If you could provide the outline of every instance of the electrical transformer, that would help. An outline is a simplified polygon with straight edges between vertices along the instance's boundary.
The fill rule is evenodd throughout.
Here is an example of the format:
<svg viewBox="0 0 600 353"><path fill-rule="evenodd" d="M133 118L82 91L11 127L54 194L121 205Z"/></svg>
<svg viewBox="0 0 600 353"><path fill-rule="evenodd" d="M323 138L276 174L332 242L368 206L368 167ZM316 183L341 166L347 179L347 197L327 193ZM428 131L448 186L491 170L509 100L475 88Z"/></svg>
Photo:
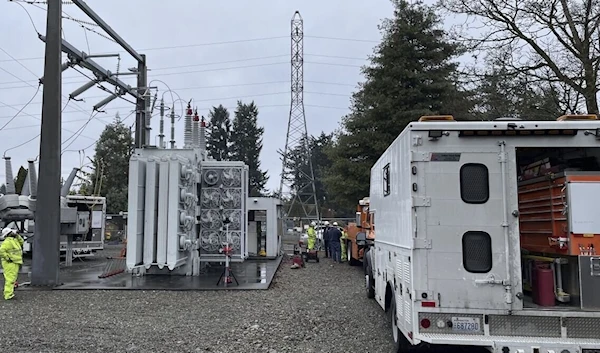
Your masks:
<svg viewBox="0 0 600 353"><path fill-rule="evenodd" d="M127 250L126 260L128 271L153 274L199 275L201 263L208 262L244 261L248 257L247 230L248 168L244 162L211 160L207 158L203 140L205 126L203 121L197 133L185 134L186 142L183 149L149 148L136 149L130 160L129 168ZM187 111L186 122L190 120L191 110ZM233 250L224 252L225 248Z"/></svg>
<svg viewBox="0 0 600 353"><path fill-rule="evenodd" d="M207 161L202 163L201 172L201 181L198 185L200 198L200 213L199 217L200 233L200 261L211 261L222 258L220 252L223 242L230 242L232 246L232 252L231 261L242 261L247 254L247 209L248 188L247 184L248 176L248 169L242 162L229 162Z"/></svg>

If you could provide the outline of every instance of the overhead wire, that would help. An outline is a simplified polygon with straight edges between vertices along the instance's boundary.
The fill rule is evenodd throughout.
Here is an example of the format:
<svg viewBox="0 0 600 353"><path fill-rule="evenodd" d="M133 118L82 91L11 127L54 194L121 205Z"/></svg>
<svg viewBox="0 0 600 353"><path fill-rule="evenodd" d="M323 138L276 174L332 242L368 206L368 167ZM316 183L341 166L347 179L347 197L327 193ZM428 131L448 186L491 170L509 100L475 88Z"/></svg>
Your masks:
<svg viewBox="0 0 600 353"><path fill-rule="evenodd" d="M61 151L61 156L63 153L70 152L75 152L84 151L95 145L98 142L99 138L93 142L93 143L82 149L72 150L65 150L75 141L73 140L68 146L67 145L63 151ZM121 119L122 122L126 120L134 113L135 113L135 109L134 111L130 112L125 118Z"/></svg>
<svg viewBox="0 0 600 353"><path fill-rule="evenodd" d="M82 125L79 129L63 142L64 143L69 140L73 138L75 138L64 148L66 149L67 148L80 136L87 126L99 112L95 111L97 112L92 112L87 120L84 125ZM62 151L61 154L62 156Z"/></svg>
<svg viewBox="0 0 600 353"><path fill-rule="evenodd" d="M157 73L152 76L156 77L178 75L183 75L195 73L199 73L214 72L241 69L270 66L283 65L289 65L289 61L283 61L281 62L265 63L249 65L225 67L223 68L217 68L198 70L169 72L165 73ZM363 65L357 65L337 63L316 62L310 61L305 61L306 64L322 65L344 67L352 67L361 68ZM62 81L66 84L70 84L87 83L88 81L77 80L75 81ZM14 89L23 88L27 86L12 86L10 87L0 87L0 90L5 89ZM24 81L10 81L8 82L0 83L0 85L5 84L14 84L22 82L27 83ZM70 79L76 79L76 76L62 78L63 80ZM196 67L201 65L192 65ZM168 68L162 68L166 70Z"/></svg>
<svg viewBox="0 0 600 353"><path fill-rule="evenodd" d="M7 51L0 47L0 51L1 50L18 64L24 68L33 75L37 78L37 74L36 74L26 66L17 60L9 53ZM24 80L8 71L0 67L0 69L6 72L12 76L20 80L26 84L28 84L32 87L35 87ZM87 113L87 112L77 105L73 104L76 109L80 110L80 112ZM69 99L69 97L68 97L63 94L62 95L63 98Z"/></svg>
<svg viewBox="0 0 600 353"><path fill-rule="evenodd" d="M209 46L231 44L250 42L262 41L280 39L289 39L289 36L275 36L273 37L263 37L237 40L213 42L170 46L147 48L139 49L139 51L153 51L162 50L181 49L205 46ZM330 40L345 41L358 42L379 43L379 40L371 40L351 38L330 37L322 36L313 36L304 34L304 38L325 39ZM40 60L44 57L31 57L29 58L24 58L18 59L23 61L34 60ZM123 50L117 52L121 53L127 53ZM103 52L98 54L104 54Z"/></svg>
<svg viewBox="0 0 600 353"><path fill-rule="evenodd" d="M306 91L303 93L325 95L350 96L349 94L341 94L322 92L318 92ZM306 107L314 107L330 109L347 109L344 107L337 107L305 104ZM271 107L289 106L289 104L276 104L274 105L261 105L262 108ZM112 111L130 108L130 106L118 106L109 108ZM67 120L62 123L72 123L87 120L87 119L83 119ZM254 97L254 94L249 96L239 96L226 98L229 99L236 99L241 98ZM103 124L107 124L106 122L98 119L104 119L104 117L97 117L95 119ZM81 111L74 111L66 111L62 114L79 113ZM212 109L212 107L197 108L203 111ZM226 97L211 99L203 101L210 101L214 100L217 101ZM29 116L33 117L39 120L39 118L31 114L23 113ZM12 117L10 116L0 116L0 119ZM29 125L24 127L35 127L40 125ZM286 90L285 94L289 94L291 92ZM11 130L14 128L5 128L5 130ZM181 101L187 103L186 100L181 99ZM178 98L175 101L170 103L178 102ZM13 107L8 105L6 105L14 109L17 109ZM266 94L265 96L273 95L271 94ZM159 109L156 106L154 110ZM235 109L235 107L231 107L231 109Z"/></svg>
<svg viewBox="0 0 600 353"><path fill-rule="evenodd" d="M268 37L216 42L162 47L140 49L144 51L184 48L199 46L219 45L237 43L277 39L290 38L287 36L278 36L274 37ZM174 72L155 75L156 76L163 76L181 74L187 74L201 72L219 71L237 68L244 68L264 66L284 64L290 64L286 61L281 63L267 63L256 65L248 65L237 67L223 68L219 68L207 70L200 70L181 72ZM253 58L224 61L216 63L207 63L192 65L186 65L158 68L152 70L165 70L179 68L218 64L262 59L280 57L289 55L284 55L259 58ZM345 38L340 38L320 36L314 36L304 35L308 38L313 38L335 40L341 40L359 42L378 42L375 41ZM78 22L84 30L88 50L91 51L89 47L89 41L87 35L87 30L94 31L83 25L84 21L78 20L68 15L65 18ZM341 57L316 54L306 54L304 55L311 56L352 59L359 60L365 60L361 58ZM317 64L354 67L361 67L357 65L347 65L335 63L305 62L311 64ZM91 114L90 118L71 138L79 131L78 137L96 114ZM33 26L35 31L39 34L30 14L21 4L19 4L27 13ZM313 92L304 92L310 94L323 94L341 96L348 96L342 94ZM243 97L223 97L211 99L201 100L199 101L205 101L225 99L241 98ZM173 91L163 81L155 80L161 82L167 86L168 90L162 94L170 92L173 101ZM263 93L259 96L283 94L288 92ZM18 60L11 56L11 58L29 71L32 72ZM344 109L344 108L320 106L314 105L314 107L330 108L335 109ZM99 84L99 88L110 91L103 86ZM38 59L36 58L29 58L24 60ZM76 70L83 75L88 76L78 70ZM22 1L31 4L31 1ZM181 101L181 98L177 95Z"/></svg>
<svg viewBox="0 0 600 353"><path fill-rule="evenodd" d="M17 1L13 0L10 1L13 2L20 6L26 13L29 18L34 29L37 34L39 35L40 32L38 31L36 26L33 20L31 15L27 9L21 4Z"/></svg>
<svg viewBox="0 0 600 353"><path fill-rule="evenodd" d="M154 71L173 69L180 68L225 64L230 63L251 61L283 57L288 57L290 54L281 54L279 55L275 55L256 57L232 60L213 62L209 62L185 65L150 68ZM341 58L351 60L360 60L364 62L365 58L338 56L318 54L303 54L306 56L311 56L329 58ZM239 67L235 66L226 68L217 68L213 70L231 69L244 68L248 65ZM13 58L9 60L0 60L0 62L17 61L22 61L25 59L19 59ZM10 84L19 83L23 81L7 81L0 84ZM278 62L276 63L264 63L259 65L278 65L282 63ZM79 78L76 76L72 76L70 77L64 77L63 80ZM336 63L332 63L310 62L316 64L338 64ZM70 82L68 83L78 83L82 81ZM284 62L289 64L289 60ZM187 71L183 71L182 73L187 73Z"/></svg>
<svg viewBox="0 0 600 353"><path fill-rule="evenodd" d="M200 86L181 87L177 88L173 88L172 91L192 90L201 89L209 89L220 88L235 87L252 86L259 85L282 84L290 84L290 80L281 80L279 81L275 81L255 82L251 83L229 84L222 85ZM356 87L356 84L336 82L315 81L311 80L304 80L304 83L309 83L340 86ZM103 96L91 96L83 98L86 99L105 98ZM20 106L26 103L17 103L10 106ZM33 102L32 105L42 104L42 102ZM164 81L158 80L151 80L154 81L162 82ZM5 117L0 116L0 119ZM126 101L126 99L122 99Z"/></svg>
<svg viewBox="0 0 600 353"><path fill-rule="evenodd" d="M6 157L6 153L11 150L21 147L38 138L41 136L41 133L38 133L37 135L26 141L20 144L10 148L6 149L3 154L3 157ZM70 101L69 99L63 108L62 107L61 113L67 107ZM38 159L39 155L34 159L36 160Z"/></svg>
<svg viewBox="0 0 600 353"><path fill-rule="evenodd" d="M17 117L33 100L37 95L39 92L41 87L41 83L40 83L37 88L36 91L29 101L19 110L18 111L10 120L1 127L0 128L0 132ZM7 105L3 103L1 103L4 105Z"/></svg>

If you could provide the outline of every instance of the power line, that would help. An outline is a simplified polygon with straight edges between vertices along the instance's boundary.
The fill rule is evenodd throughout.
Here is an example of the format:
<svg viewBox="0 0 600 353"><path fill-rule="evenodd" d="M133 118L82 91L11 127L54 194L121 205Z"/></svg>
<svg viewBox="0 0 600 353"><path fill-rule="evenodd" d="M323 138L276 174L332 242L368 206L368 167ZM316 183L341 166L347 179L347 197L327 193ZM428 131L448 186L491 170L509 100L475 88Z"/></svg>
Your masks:
<svg viewBox="0 0 600 353"><path fill-rule="evenodd" d="M368 59L363 57L361 58L357 57L341 56L333 55L313 54L304 54L304 56L324 57L327 58L343 59L354 60L365 61Z"/></svg>
<svg viewBox="0 0 600 353"><path fill-rule="evenodd" d="M25 141L20 144L13 147L9 148L8 149L4 151L3 156L6 156L6 153L11 150L21 147L27 144L40 137L40 134L37 134L37 135L28 140Z"/></svg>
<svg viewBox="0 0 600 353"><path fill-rule="evenodd" d="M81 134L83 131L91 121L99 112L92 112L84 125L81 127L74 133L68 138L64 141L61 143L65 144L68 140L73 139L65 148L65 149L69 147ZM64 153L64 151L60 154Z"/></svg>
<svg viewBox="0 0 600 353"><path fill-rule="evenodd" d="M28 113L22 112L22 114L33 118L37 120L41 121L41 118ZM19 109L9 105L5 105L8 107L15 110L19 111ZM74 132L63 127L63 130L69 132L73 133ZM81 135L84 137L90 139L94 139L90 137L85 135ZM72 112L76 112L81 113L81 111L69 111ZM99 121L103 123L105 122L98 120ZM2 104L4 104L3 102ZM65 113L67 113L66 111Z"/></svg>
<svg viewBox="0 0 600 353"><path fill-rule="evenodd" d="M304 35L305 38L322 39L330 40L343 41L358 42L375 43L379 43L382 41L378 40L370 40L364 39L348 38L332 37L322 36L318 36Z"/></svg>
<svg viewBox="0 0 600 353"><path fill-rule="evenodd" d="M36 124L32 125L25 125L13 127L8 127L3 129L3 131L13 130L31 128L39 128L41 124ZM65 121L62 122L64 126L64 124L77 123L75 122L87 121L88 117L83 119L77 119ZM99 121L98 119L114 118L110 116L106 116L108 117L96 117L96 120ZM104 123L106 122L102 121L100 122Z"/></svg>
<svg viewBox="0 0 600 353"><path fill-rule="evenodd" d="M350 109L347 107L335 106L313 105L309 104L305 104L305 107L317 108L322 109L345 110ZM29 125L14 127L9 127L4 129L4 131L20 129L33 128L37 128L41 125L38 124L33 125ZM289 107L289 104L275 104L271 105L262 105L258 106L259 110L264 108L285 107ZM80 122L89 120L87 117L82 119L78 119L63 121L63 124ZM197 109L200 111L209 111L215 107L213 106L211 107L203 107ZM225 106L226 109L230 110L234 110L238 107L234 106ZM95 117L96 121L101 121L98 119L113 118L114 117L105 117ZM115 107L117 108L110 108L114 110L121 109L125 109L130 107ZM157 118L157 116L153 116L153 120ZM102 121L100 122L107 124L106 122ZM76 110L71 112L77 112Z"/></svg>
<svg viewBox="0 0 600 353"><path fill-rule="evenodd" d="M188 48L207 46L221 45L242 43L262 41L281 39L289 39L289 36L275 36L273 37L267 37L236 40L213 42L193 44L171 46L157 47L140 49L137 51L151 51L164 50ZM380 40L371 40L351 38L332 37L322 36L313 36L305 35L305 38L321 39L341 41L360 42L376 43L380 43ZM23 58L17 59L22 61L39 60L45 59L42 57L31 57L29 58ZM120 53L124 53L127 51L117 51ZM105 53L97 53L100 54L107 54Z"/></svg>
<svg viewBox="0 0 600 353"><path fill-rule="evenodd" d="M27 103L6 123L1 127L0 126L0 131L2 130L9 124L26 108L33 100L37 95L38 94L41 87L41 84L39 84L34 95L31 98L28 103ZM5 103L1 102L3 105L7 105Z"/></svg>
<svg viewBox="0 0 600 353"><path fill-rule="evenodd" d="M99 141L99 138L94 141L93 143L86 147L82 149L76 150L67 150L67 148L78 138L75 138L74 140L61 151L61 155L65 153L66 152L71 152L84 151L93 146ZM135 114L135 110L131 111L126 117L121 120L123 122L129 118L134 112ZM81 132L84 130L87 125L87 123L81 128ZM90 120L91 122L91 116L89 120L88 118L88 124Z"/></svg>
<svg viewBox="0 0 600 353"><path fill-rule="evenodd" d="M289 84L289 80L285 81L271 81L254 83L240 84L223 85L205 86L199 86L185 87L172 89L172 91L190 90L199 89L209 89L231 87L252 86L257 85L280 84L284 83ZM304 83L310 83L328 85L343 86L352 87L356 87L356 84L351 84L331 82L319 81L313 81L305 80ZM92 99L103 98L106 96L91 96L87 97L82 98L85 99ZM42 102L34 102L30 105L35 105L42 104ZM18 107L22 105L22 103L10 105ZM214 98L215 101L221 98ZM0 120L5 117L0 116ZM242 96L238 98L245 98Z"/></svg>
<svg viewBox="0 0 600 353"><path fill-rule="evenodd" d="M0 47L0 51L1 50L18 64L24 68L37 78L38 76L32 71L19 61L15 59L12 55ZM9 74L14 77L22 81L23 83L28 84L32 87L34 87L35 86L31 85L24 80L1 67L0 68L1 69ZM85 113L85 112L82 108L77 105L73 104L76 108ZM65 98L69 99L70 98L66 97L63 93L62 97Z"/></svg>
<svg viewBox="0 0 600 353"><path fill-rule="evenodd" d="M286 36L277 36L273 37L267 37L247 39L239 40L225 41L204 43L192 44L185 45L169 46L149 48L139 49L140 52L145 51L145 52L150 51L165 50L174 49L189 48L205 46L209 46L231 44L251 42L271 40L278 39L289 38ZM31 57L29 58L23 58L17 59L21 61L41 60L45 57ZM117 51L117 53L126 53L126 51ZM108 54L106 53L96 53L99 54ZM6 60L0 60L1 63Z"/></svg>
<svg viewBox="0 0 600 353"><path fill-rule="evenodd" d="M289 57L289 54L283 54L281 55L264 56L260 57L248 58L232 60L214 62L194 64L187 65L173 66L166 67L150 68L153 71L167 70L170 69L181 68L201 66L215 65L229 63L243 62L250 61L266 59L278 58L285 57Z"/></svg>
<svg viewBox="0 0 600 353"><path fill-rule="evenodd" d="M6 153L11 150L18 148L27 144L35 139L40 137L41 133L38 133L37 135L30 139L16 146L9 148L8 149L4 151L3 156L6 156ZM62 109L61 112L69 105L70 100L69 100ZM1 127L0 130L2 130ZM39 91L39 86L38 89ZM37 91L36 94L37 96ZM36 159L37 161L37 156Z"/></svg>
<svg viewBox="0 0 600 353"><path fill-rule="evenodd" d="M181 75L197 73L214 72L220 71L240 69L260 67L280 65L289 64L288 62L275 62L273 63L267 63L248 65L238 66L234 66L222 68L216 68L200 70L184 71L180 71L165 73L159 73L152 76L154 77L168 76L175 75ZM309 61L305 61L305 64L322 65L344 67L350 67L361 68L364 66L357 65L337 63L315 62ZM28 86L13 86L11 87L0 87L0 90L5 89L15 89L27 87ZM66 84L87 83L89 81L77 80L79 81L63 82ZM24 81L11 81L9 82L0 83L1 84L13 84L21 82L28 83ZM80 77L73 76L64 78L65 79L75 79ZM163 68L161 70L166 70L172 68ZM200 66L198 65L191 65L186 67L196 66Z"/></svg>

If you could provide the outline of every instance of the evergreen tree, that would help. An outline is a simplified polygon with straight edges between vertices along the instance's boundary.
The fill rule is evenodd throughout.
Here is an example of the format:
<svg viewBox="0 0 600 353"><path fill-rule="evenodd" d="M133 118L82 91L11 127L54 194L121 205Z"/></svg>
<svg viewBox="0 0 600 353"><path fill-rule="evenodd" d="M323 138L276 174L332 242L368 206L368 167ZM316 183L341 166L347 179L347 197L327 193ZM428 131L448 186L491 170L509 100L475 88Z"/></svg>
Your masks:
<svg viewBox="0 0 600 353"><path fill-rule="evenodd" d="M326 151L333 146L333 134L327 134L323 132L316 137L313 136L309 137L308 143L312 164L315 181L315 187L317 202L321 210L321 214L325 214L327 210L334 207L332 201L322 180L325 176L331 163ZM292 172L291 176L292 180L306 180L306 177L302 178L304 174L310 176L310 167L303 151L304 142L302 141L295 149L291 151L288 157L289 165ZM291 185L293 192L305 185L299 185L293 181ZM306 189L306 192L312 192L312 189ZM299 209L293 211L302 212Z"/></svg>
<svg viewBox="0 0 600 353"><path fill-rule="evenodd" d="M87 173L88 177L87 185L82 185L80 192L87 194L93 194L107 197L107 213L116 213L127 210L129 160L133 151L133 139L130 128L123 124L118 114L113 123L107 125L101 134L96 144L95 155L91 162L93 166L92 171Z"/></svg>
<svg viewBox="0 0 600 353"><path fill-rule="evenodd" d="M370 168L382 153L408 124L423 115L440 114L452 114L458 119L468 118L469 106L466 95L459 90L458 83L457 64L450 61L460 53L458 45L446 41L444 31L437 28L440 21L432 9L418 2L412 4L403 0L392 0L395 10L393 19L386 19L380 27L383 33L383 40L376 48L369 67L362 68L366 80L353 96L350 114L341 119L343 130L338 135L334 146L329 153L332 165L325 180L328 190L349 215L353 215L358 200L369 195Z"/></svg>
<svg viewBox="0 0 600 353"><path fill-rule="evenodd" d="M262 136L265 129L257 125L258 110L253 101L249 104L244 104L238 100L234 116L233 125L230 139L231 143L230 147L231 155L230 159L234 161L243 161L249 166L249 182L250 196L253 197L261 196L265 188L266 183L268 180L267 172L263 172L260 167L260 155L262 148Z"/></svg>
<svg viewBox="0 0 600 353"><path fill-rule="evenodd" d="M213 107L209 114L209 123L207 141L207 149L209 156L219 161L225 160L229 160L230 154L229 144L231 133L231 122L229 113L226 108L221 105L217 107Z"/></svg>

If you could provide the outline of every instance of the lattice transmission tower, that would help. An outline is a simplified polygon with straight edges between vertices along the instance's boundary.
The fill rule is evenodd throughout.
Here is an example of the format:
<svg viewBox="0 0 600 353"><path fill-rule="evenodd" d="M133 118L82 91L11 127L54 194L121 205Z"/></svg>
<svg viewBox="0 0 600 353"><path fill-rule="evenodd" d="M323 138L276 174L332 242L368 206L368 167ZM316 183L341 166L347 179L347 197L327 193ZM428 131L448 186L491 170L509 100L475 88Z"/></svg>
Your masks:
<svg viewBox="0 0 600 353"><path fill-rule="evenodd" d="M314 220L319 219L319 211L317 203L315 180L309 144L306 120L303 99L303 19L297 10L291 20L291 103L285 149L282 153L282 169L280 189L280 197L283 201L287 217Z"/></svg>

